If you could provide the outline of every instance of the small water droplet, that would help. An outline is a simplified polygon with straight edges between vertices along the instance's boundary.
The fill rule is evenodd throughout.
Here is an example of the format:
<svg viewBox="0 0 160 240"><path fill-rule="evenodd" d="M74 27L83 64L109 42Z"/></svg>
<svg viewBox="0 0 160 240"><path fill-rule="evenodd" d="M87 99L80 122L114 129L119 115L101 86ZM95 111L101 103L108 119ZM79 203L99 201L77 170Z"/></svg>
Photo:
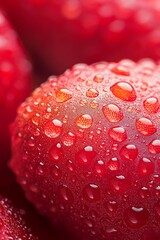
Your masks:
<svg viewBox="0 0 160 240"><path fill-rule="evenodd" d="M65 115L62 120L62 121L64 124L68 123L68 117L69 116Z"/></svg>
<svg viewBox="0 0 160 240"><path fill-rule="evenodd" d="M150 192L148 188L146 187L142 187L139 191L139 193L142 199L145 199L150 196Z"/></svg>
<svg viewBox="0 0 160 240"><path fill-rule="evenodd" d="M132 161L136 159L138 154L138 150L136 146L132 144L128 144L124 146L123 146L120 151L120 155L122 159L130 160Z"/></svg>
<svg viewBox="0 0 160 240"><path fill-rule="evenodd" d="M115 201L108 201L110 202L106 202L104 205L105 208L107 212L111 212L112 213L117 211L118 207L117 202Z"/></svg>
<svg viewBox="0 0 160 240"><path fill-rule="evenodd" d="M117 105L113 104L107 104L109 105L104 105L102 108L103 113L106 119L110 122L118 122L122 120L123 118L123 113L122 111Z"/></svg>
<svg viewBox="0 0 160 240"><path fill-rule="evenodd" d="M114 157L110 159L107 163L108 168L112 171L117 171L118 170L120 165L119 160L115 157Z"/></svg>
<svg viewBox="0 0 160 240"><path fill-rule="evenodd" d="M147 209L140 207L142 208L133 207L131 207L127 209L126 210L124 214L124 220L126 224L128 227L136 229L141 227L145 225L146 224L148 220L149 214L147 210Z"/></svg>
<svg viewBox="0 0 160 240"><path fill-rule="evenodd" d="M82 128L86 129L91 127L93 121L91 116L87 114L83 114L85 115L82 115L76 118L75 122L77 126Z"/></svg>
<svg viewBox="0 0 160 240"><path fill-rule="evenodd" d="M0 219L0 228L2 232L3 233L2 227L3 228L4 227L4 223L1 217ZM5 227L6 227L6 226L5 225ZM2 235L2 237L3 237L3 236Z"/></svg>
<svg viewBox="0 0 160 240"><path fill-rule="evenodd" d="M71 132L67 132L67 133L63 135L62 140L62 141L65 146L70 146L74 145L75 141L75 135Z"/></svg>
<svg viewBox="0 0 160 240"><path fill-rule="evenodd" d="M103 75L99 74L97 74L96 76L95 74L94 80L93 78L94 82L99 83L103 82L104 78Z"/></svg>
<svg viewBox="0 0 160 240"><path fill-rule="evenodd" d="M69 171L72 172L75 170L75 166L71 160L68 160L66 165Z"/></svg>
<svg viewBox="0 0 160 240"><path fill-rule="evenodd" d="M45 123L44 128L44 132L47 137L52 138L56 138L61 134L62 130L62 122L56 119L55 119L51 121L50 120Z"/></svg>
<svg viewBox="0 0 160 240"><path fill-rule="evenodd" d="M146 136L149 136L153 134L157 131L156 127L154 125L151 120L150 120L147 118L143 117L136 120L136 127L138 131L142 134Z"/></svg>
<svg viewBox="0 0 160 240"><path fill-rule="evenodd" d="M126 66L121 65L118 65L114 66L111 70L112 72L118 75L129 76L130 74L130 73L127 68Z"/></svg>
<svg viewBox="0 0 160 240"><path fill-rule="evenodd" d="M67 101L72 98L72 92L66 89L58 89L60 90L56 91L56 102L61 103L63 103Z"/></svg>
<svg viewBox="0 0 160 240"><path fill-rule="evenodd" d="M155 97L150 97L146 99L143 103L144 107L146 110L147 111L150 113L157 113L159 109L160 106L159 103L158 99Z"/></svg>
<svg viewBox="0 0 160 240"><path fill-rule="evenodd" d="M63 153L62 148L60 143L57 144L52 146L52 147L49 152L49 155L52 161L61 161L63 156Z"/></svg>
<svg viewBox="0 0 160 240"><path fill-rule="evenodd" d="M136 93L132 85L126 82L119 82L115 83L112 87L111 85L110 89L114 96L124 101L135 101L136 99Z"/></svg>
<svg viewBox="0 0 160 240"><path fill-rule="evenodd" d="M153 154L157 154L160 153L160 140L158 139L154 139L156 140L152 140L148 145L148 148L149 152Z"/></svg>
<svg viewBox="0 0 160 240"><path fill-rule="evenodd" d="M94 100L90 102L90 107L93 109L97 109L99 107L99 103L96 101Z"/></svg>
<svg viewBox="0 0 160 240"><path fill-rule="evenodd" d="M127 138L126 130L122 127L118 126L114 127L113 127L109 129L108 133L110 137L114 140L118 142L122 142L126 140Z"/></svg>
<svg viewBox="0 0 160 240"><path fill-rule="evenodd" d="M60 196L61 201L63 201L63 203L68 204L72 204L74 201L74 197L72 192L67 186L63 185L59 186L57 190L58 192L59 198Z"/></svg>
<svg viewBox="0 0 160 240"><path fill-rule="evenodd" d="M125 179L127 178L121 175L120 176L116 176L110 179L110 181L109 181L111 189L115 192L121 194L127 191L130 187L130 183L129 179Z"/></svg>
<svg viewBox="0 0 160 240"><path fill-rule="evenodd" d="M83 190L82 194L85 200L91 203L93 203L99 201L101 197L100 188L95 184L88 184L88 186L87 184Z"/></svg>
<svg viewBox="0 0 160 240"><path fill-rule="evenodd" d="M156 215L160 220L160 201L159 201L155 204L154 205L154 211L156 214Z"/></svg>
<svg viewBox="0 0 160 240"><path fill-rule="evenodd" d="M32 116L32 120L33 124L35 124L37 127L40 123L40 115L38 114L34 114L36 115Z"/></svg>
<svg viewBox="0 0 160 240"><path fill-rule="evenodd" d="M152 174L154 171L154 167L155 167L153 162L149 159L144 157L145 158L140 159L139 162L138 166L139 174L143 176L146 176Z"/></svg>
<svg viewBox="0 0 160 240"><path fill-rule="evenodd" d="M81 99L79 102L81 106L86 106L87 105L87 101L85 99Z"/></svg>
<svg viewBox="0 0 160 240"><path fill-rule="evenodd" d="M30 191L32 191L34 193L38 193L39 191L38 187L36 185L32 184L31 186L30 184Z"/></svg>
<svg viewBox="0 0 160 240"><path fill-rule="evenodd" d="M76 161L80 163L82 165L90 165L92 161L93 161L95 156L96 156L96 152L92 149L94 148L90 146L86 146L86 147L78 152L75 156Z"/></svg>
<svg viewBox="0 0 160 240"><path fill-rule="evenodd" d="M54 180L60 180L62 176L62 172L58 166L56 165L55 165L51 167L51 176L52 176Z"/></svg>
<svg viewBox="0 0 160 240"><path fill-rule="evenodd" d="M96 98L99 94L99 92L95 89L91 88L87 90L86 95L87 97L92 98Z"/></svg>
<svg viewBox="0 0 160 240"><path fill-rule="evenodd" d="M95 163L94 168L95 172L99 175L104 175L106 169L105 164L102 160L99 160Z"/></svg>

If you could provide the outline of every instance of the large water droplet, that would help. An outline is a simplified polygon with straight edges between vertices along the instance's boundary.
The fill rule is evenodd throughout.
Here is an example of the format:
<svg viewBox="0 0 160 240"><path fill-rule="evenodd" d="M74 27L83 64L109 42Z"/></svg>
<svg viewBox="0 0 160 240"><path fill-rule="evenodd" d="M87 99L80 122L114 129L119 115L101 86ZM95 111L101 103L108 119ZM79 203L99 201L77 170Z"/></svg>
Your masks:
<svg viewBox="0 0 160 240"><path fill-rule="evenodd" d="M122 120L123 118L123 113L122 111L117 105L113 104L107 104L109 105L105 105L102 107L102 111L106 119L110 122L118 122Z"/></svg>
<svg viewBox="0 0 160 240"><path fill-rule="evenodd" d="M93 161L95 156L96 156L96 152L92 149L94 148L90 146L86 146L86 147L78 152L75 156L76 161L80 163L82 165L90 165L92 161Z"/></svg>
<svg viewBox="0 0 160 240"><path fill-rule="evenodd" d="M85 200L92 203L99 201L101 198L100 188L95 184L88 184L83 190L82 194Z"/></svg>
<svg viewBox="0 0 160 240"><path fill-rule="evenodd" d="M114 96L124 101L135 101L136 99L136 93L132 85L126 82L118 82L116 83L110 87L110 89Z"/></svg>
<svg viewBox="0 0 160 240"><path fill-rule="evenodd" d="M136 127L138 131L142 134L146 136L149 136L153 134L157 131L156 127L154 125L151 120L150 120L147 118L143 117L136 120Z"/></svg>
<svg viewBox="0 0 160 240"><path fill-rule="evenodd" d="M128 144L124 146L123 146L120 151L120 155L122 159L131 160L131 161L136 159L138 154L138 150L136 146L132 144Z"/></svg>
<svg viewBox="0 0 160 240"><path fill-rule="evenodd" d="M157 98L155 97L150 97L146 99L143 103L144 107L146 110L147 111L150 113L157 113L159 109L160 105L159 107L159 102Z"/></svg>
<svg viewBox="0 0 160 240"><path fill-rule="evenodd" d="M114 127L113 127L109 129L108 133L109 135L114 141L121 142L125 141L127 138L126 130L122 127L118 126Z"/></svg>
<svg viewBox="0 0 160 240"><path fill-rule="evenodd" d="M52 146L52 147L49 152L49 155L52 161L61 161L63 156L62 147L61 149L61 144L59 143L57 144Z"/></svg>
<svg viewBox="0 0 160 240"><path fill-rule="evenodd" d="M62 130L62 122L56 119L55 119L51 121L49 119L49 121L45 123L44 128L44 132L47 137L52 138L56 138L61 134Z"/></svg>
<svg viewBox="0 0 160 240"><path fill-rule="evenodd" d="M149 152L153 153L151 154L156 154L160 153L160 140L158 139L154 139L156 140L152 140L148 145L148 148Z"/></svg>
<svg viewBox="0 0 160 240"><path fill-rule="evenodd" d="M72 98L72 92L66 89L58 89L60 90L56 91L56 102L61 103L63 103Z"/></svg>
<svg viewBox="0 0 160 240"><path fill-rule="evenodd" d="M140 159L139 162L138 166L139 174L143 176L146 176L152 174L154 171L154 167L155 167L153 162L149 159L144 157L145 158Z"/></svg>
<svg viewBox="0 0 160 240"><path fill-rule="evenodd" d="M139 228L143 226L147 223L149 215L148 210L144 208L131 207L127 209L124 214L124 220L127 226L131 228L135 228L135 229Z"/></svg>
<svg viewBox="0 0 160 240"><path fill-rule="evenodd" d="M93 121L91 116L87 114L83 114L85 115L82 115L76 118L75 122L77 126L82 128L86 129L91 127Z"/></svg>

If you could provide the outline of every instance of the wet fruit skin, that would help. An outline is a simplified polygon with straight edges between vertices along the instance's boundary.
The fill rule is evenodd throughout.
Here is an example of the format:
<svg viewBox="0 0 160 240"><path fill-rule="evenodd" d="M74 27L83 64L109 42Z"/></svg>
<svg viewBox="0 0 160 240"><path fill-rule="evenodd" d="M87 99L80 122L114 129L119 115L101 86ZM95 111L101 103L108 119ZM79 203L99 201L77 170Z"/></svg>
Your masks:
<svg viewBox="0 0 160 240"><path fill-rule="evenodd" d="M10 156L10 146L9 125L13 120L16 114L16 110L18 106L29 94L31 90L31 67L26 57L22 47L20 44L16 33L10 25L6 18L3 15L0 11L0 185L4 185L8 182L9 174L6 168L6 162Z"/></svg>
<svg viewBox="0 0 160 240"><path fill-rule="evenodd" d="M8 199L4 197L0 196L0 239L3 240L7 240L11 239L18 240L20 239L25 240L38 240L38 237L34 236L31 231L31 230L26 224L24 220L25 215L25 211L21 209L21 210L16 209Z"/></svg>
<svg viewBox="0 0 160 240"><path fill-rule="evenodd" d="M94 0L90 1L80 0L60 0L13 0L0 0L0 4L4 9L16 27L31 54L35 59L36 65L38 62L42 65L38 69L46 69L53 74L61 73L69 67L80 62L91 63L104 60L109 61L116 61L125 58L130 58L134 60L138 60L145 57L150 57L158 61L160 57L160 44L159 39L160 33L159 28L160 20L160 9L159 0L148 1L148 0L131 1L123 0Z"/></svg>
<svg viewBox="0 0 160 240"><path fill-rule="evenodd" d="M12 158L10 165L25 193L28 199L33 202L39 211L50 219L53 224L59 221L80 239L139 240L152 240L147 236L154 236L154 239L158 240L160 235L160 138L159 119L160 115L159 100L160 82L159 78L160 66L149 60L142 60L137 63L130 60L122 60L118 63L112 63L102 62L91 65L79 64L74 66L58 77L51 76L48 81L35 90L32 95L20 106L16 119L11 128L12 140Z"/></svg>

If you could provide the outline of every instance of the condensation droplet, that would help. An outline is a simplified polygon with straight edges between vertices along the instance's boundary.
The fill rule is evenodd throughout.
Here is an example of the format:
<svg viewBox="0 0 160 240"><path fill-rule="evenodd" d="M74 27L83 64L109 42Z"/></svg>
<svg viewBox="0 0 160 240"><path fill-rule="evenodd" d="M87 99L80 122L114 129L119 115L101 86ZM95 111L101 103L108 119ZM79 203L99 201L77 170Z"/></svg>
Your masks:
<svg viewBox="0 0 160 240"><path fill-rule="evenodd" d="M140 175L145 176L152 174L154 171L154 167L155 167L153 162L149 159L144 157L145 158L143 158L139 160L138 169Z"/></svg>
<svg viewBox="0 0 160 240"><path fill-rule="evenodd" d="M62 140L62 141L65 146L70 146L74 145L75 141L75 135L71 132L67 132L67 133L63 135Z"/></svg>
<svg viewBox="0 0 160 240"><path fill-rule="evenodd" d="M140 207L142 208L133 207L131 207L127 209L126 210L124 213L124 220L126 224L128 227L136 229L139 228L143 227L147 222L148 220L149 214L147 210L147 209Z"/></svg>
<svg viewBox="0 0 160 240"><path fill-rule="evenodd" d="M92 161L93 161L95 156L96 156L96 152L94 151L92 146L86 146L86 147L78 152L75 156L76 161L80 164L83 165L90 165Z"/></svg>
<svg viewBox="0 0 160 240"><path fill-rule="evenodd" d="M68 160L66 164L67 167L70 172L73 172L75 170L75 166L71 160Z"/></svg>
<svg viewBox="0 0 160 240"><path fill-rule="evenodd" d="M81 99L79 102L81 106L86 106L87 105L87 101L85 99Z"/></svg>
<svg viewBox="0 0 160 240"><path fill-rule="evenodd" d="M99 107L99 103L96 101L94 100L90 102L90 107L93 109L97 109Z"/></svg>
<svg viewBox="0 0 160 240"><path fill-rule="evenodd" d="M110 159L107 163L108 168L112 171L117 171L118 170L120 165L119 160L115 157L114 157Z"/></svg>
<svg viewBox="0 0 160 240"><path fill-rule="evenodd" d="M83 190L82 195L86 201L91 202L89 203L93 203L99 201L101 198L100 188L95 184L88 184Z"/></svg>
<svg viewBox="0 0 160 240"><path fill-rule="evenodd" d="M75 122L77 126L82 128L86 129L91 127L93 121L91 116L87 114L83 114L85 115L82 115L76 118Z"/></svg>
<svg viewBox="0 0 160 240"><path fill-rule="evenodd" d="M62 148L60 143L55 144L57 145L53 145L49 152L49 155L52 161L61 161L63 156Z"/></svg>
<svg viewBox="0 0 160 240"><path fill-rule="evenodd" d="M153 114L158 112L160 106L159 103L158 99L155 97L150 97L146 99L143 103L145 110L149 112L149 113L153 113Z"/></svg>
<svg viewBox="0 0 160 240"><path fill-rule="evenodd" d="M126 130L122 127L118 126L114 127L113 127L109 129L108 134L114 141L121 142L125 141L127 138Z"/></svg>
<svg viewBox="0 0 160 240"><path fill-rule="evenodd" d="M55 166L52 166L50 172L51 170L51 176L52 176L54 180L60 180L62 176L62 172L58 166L57 165L53 165Z"/></svg>
<svg viewBox="0 0 160 240"><path fill-rule="evenodd" d="M105 163L101 160L99 160L95 163L94 168L95 172L99 175L104 175L106 168Z"/></svg>
<svg viewBox="0 0 160 240"><path fill-rule="evenodd" d="M142 134L146 136L149 136L153 134L157 131L156 127L154 125L151 120L150 120L147 118L143 117L136 120L136 127L138 131Z"/></svg>
<svg viewBox="0 0 160 240"><path fill-rule="evenodd" d="M138 154L138 150L136 146L132 144L128 144L124 146L123 146L120 151L120 155L122 159L131 160L131 161L136 159Z"/></svg>
<svg viewBox="0 0 160 240"><path fill-rule="evenodd" d="M116 83L110 87L110 89L114 96L124 101L135 101L136 99L136 93L132 85L126 82L118 82Z"/></svg>
<svg viewBox="0 0 160 240"><path fill-rule="evenodd" d="M52 138L57 138L61 133L63 129L62 126L62 122L56 119L55 119L51 121L47 121L44 126L44 132L47 137Z"/></svg>
<svg viewBox="0 0 160 240"><path fill-rule="evenodd" d="M114 66L111 70L112 72L118 75L129 76L130 74L130 73L127 68L126 66L121 65L118 65Z"/></svg>
<svg viewBox="0 0 160 240"><path fill-rule="evenodd" d="M129 179L125 179L127 178L121 175L120 176L116 176L110 179L109 183L112 190L117 193L121 194L127 191L130 187L130 183Z"/></svg>
<svg viewBox="0 0 160 240"><path fill-rule="evenodd" d="M56 91L56 102L61 103L63 103L67 101L72 98L72 92L66 89L58 89L60 90Z"/></svg>
<svg viewBox="0 0 160 240"><path fill-rule="evenodd" d="M154 139L156 140L152 140L148 145L148 148L149 152L153 154L157 154L160 153L160 140L158 139Z"/></svg>
<svg viewBox="0 0 160 240"><path fill-rule="evenodd" d="M95 89L91 88L87 90L86 95L87 97L92 98L96 98L99 94L99 92Z"/></svg>
<svg viewBox="0 0 160 240"><path fill-rule="evenodd" d="M118 122L122 120L123 118L123 113L122 111L117 105L113 104L107 104L109 105L105 105L102 107L102 111L106 119L110 122Z"/></svg>
<svg viewBox="0 0 160 240"><path fill-rule="evenodd" d="M72 204L74 201L74 197L72 192L67 186L63 185L59 186L57 190L58 192L59 198L60 196L61 201L63 201L63 203L68 204Z"/></svg>
<svg viewBox="0 0 160 240"><path fill-rule="evenodd" d="M96 76L95 74L94 80L93 78L94 82L99 83L103 82L104 78L103 75L99 74L97 74Z"/></svg>
<svg viewBox="0 0 160 240"><path fill-rule="evenodd" d="M113 213L117 211L118 207L117 202L115 201L111 201L104 203L104 206L107 212L109 212Z"/></svg>
<svg viewBox="0 0 160 240"><path fill-rule="evenodd" d="M160 201L158 201L158 202L154 204L154 212L155 212L157 217L160 219Z"/></svg>

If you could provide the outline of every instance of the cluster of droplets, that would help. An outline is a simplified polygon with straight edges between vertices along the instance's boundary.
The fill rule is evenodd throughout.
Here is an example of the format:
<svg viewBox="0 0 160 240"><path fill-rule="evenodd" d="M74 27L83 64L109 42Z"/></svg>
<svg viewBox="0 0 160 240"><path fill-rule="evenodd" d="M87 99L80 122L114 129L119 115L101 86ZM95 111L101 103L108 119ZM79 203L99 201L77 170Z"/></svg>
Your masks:
<svg viewBox="0 0 160 240"><path fill-rule="evenodd" d="M71 90L64 88L53 89L53 94L48 105L45 105L47 114L43 116L45 121L40 120L41 114L37 114L33 115L32 108L28 105L23 113L26 120L32 115L32 122L35 126L37 134L27 142L31 146L39 137L37 129L42 129L45 137L49 143L49 150L46 149L44 161L51 160L46 165L42 162L37 166L36 174L44 177L45 169L49 163L49 174L53 180L54 186L58 186L55 191L60 203L59 206L62 212L68 209L73 209L72 205L77 204L77 195L86 205L93 204L93 209L97 212L95 207L105 208L106 214L114 212L115 216L119 210L119 195L123 201L121 200L123 216L123 223L127 228L138 229L145 226L149 219L149 210L147 206L132 203L130 207L127 203L132 187L134 190L133 181L134 176L140 177L145 182L150 181L150 186L146 184L139 187L138 182L138 194L144 201L151 196L150 188L153 186L150 180L155 171L156 164L153 160L152 156L160 152L160 140L157 138L150 139L149 137L157 133L158 127L148 115L132 119L138 138L131 142L129 126L124 124L126 116L132 115L132 110L137 107L135 103L139 101L138 92L134 88L130 81L117 81L116 83L108 84L102 91L105 97L109 91L111 98L108 102L106 98L102 101L98 84L106 84L105 77L101 74L94 75L93 79L85 83L84 77L80 79L78 71L74 74L78 76L78 85L76 92L71 86ZM147 97L143 102L143 110L153 116L159 111L159 103L157 97ZM139 134L145 138L148 137L149 141L147 148L149 155L148 157L141 157L141 151L138 145ZM126 77L130 76L129 71L121 65L112 67L110 73ZM38 194L41 190L38 184L30 184L30 192ZM135 164L137 170L136 174L129 173L127 169ZM159 216L159 203L156 202L153 207L156 216ZM81 85L85 84L86 89L80 97L76 102L77 92L82 93ZM107 234L119 232L118 227L108 228ZM57 206L52 198L53 205L49 210L53 212L57 212ZM88 220L87 225L94 232L92 227L95 221ZM101 144L97 140L102 136L107 136ZM105 187L100 184L107 179L107 184ZM123 104L127 104L127 113L123 108ZM42 194L43 199L47 200L47 194ZM30 171L34 172L34 167L30 165ZM94 111L98 113L98 119L94 115ZM78 185L76 195L74 187ZM90 103L91 109L88 108L88 100ZM94 81L96 87L91 87ZM159 185L155 186L157 193ZM102 127L103 122L107 125ZM107 198L104 203L104 196ZM128 206L125 209L122 205ZM112 194L115 198L111 199ZM71 113L72 106L74 110ZM103 207L100 205L103 201ZM105 157L103 153L105 150Z"/></svg>

